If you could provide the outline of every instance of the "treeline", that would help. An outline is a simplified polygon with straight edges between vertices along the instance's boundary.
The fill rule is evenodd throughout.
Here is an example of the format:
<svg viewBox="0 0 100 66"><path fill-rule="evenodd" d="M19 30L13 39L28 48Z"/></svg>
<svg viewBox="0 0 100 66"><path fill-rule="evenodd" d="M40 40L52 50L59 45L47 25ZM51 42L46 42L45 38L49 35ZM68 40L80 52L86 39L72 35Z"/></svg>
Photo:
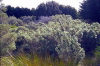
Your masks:
<svg viewBox="0 0 100 66"><path fill-rule="evenodd" d="M34 11L27 8L23 8L17 7L15 8L11 6L7 6L7 11L6 12L8 16L14 16L18 18L22 16L30 16L34 15L33 12Z"/></svg>
<svg viewBox="0 0 100 66"><path fill-rule="evenodd" d="M6 12L8 16L14 16L18 18L22 17L23 16L36 16L36 20L37 19L41 16L50 16L54 15L59 14L71 15L73 17L71 18L77 19L77 18L85 20L88 22L92 23L93 22L99 22L100 24L100 3L99 5L100 1L100 0L91 0L93 1L89 0L85 0L81 5L80 7L82 8L77 12L78 11L74 8L70 6L59 5L59 4L53 1L45 3L41 3L36 9L32 8L34 9L23 8L17 7L15 8L11 6L7 6L7 11Z"/></svg>
<svg viewBox="0 0 100 66"><path fill-rule="evenodd" d="M70 6L66 6L60 5L57 3L53 1L52 2L48 2L45 4L46 3L41 3L36 9L32 8L34 9L23 8L17 7L15 8L11 6L7 6L7 11L6 12L8 16L14 16L18 18L20 18L22 16L36 16L38 18L41 16L50 16L58 14L60 14L71 15L75 20L77 17L77 13L76 9Z"/></svg>

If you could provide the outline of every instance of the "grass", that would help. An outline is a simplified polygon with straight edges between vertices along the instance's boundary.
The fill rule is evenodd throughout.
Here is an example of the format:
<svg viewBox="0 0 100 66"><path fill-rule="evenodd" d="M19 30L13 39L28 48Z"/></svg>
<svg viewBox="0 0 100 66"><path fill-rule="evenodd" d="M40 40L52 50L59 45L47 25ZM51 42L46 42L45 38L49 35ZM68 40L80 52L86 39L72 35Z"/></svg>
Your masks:
<svg viewBox="0 0 100 66"><path fill-rule="evenodd" d="M44 58L40 57L39 58L36 54L34 57L30 56L20 55L21 56L13 57L5 57L1 58L1 66L66 66L63 61L55 60L54 60L49 57Z"/></svg>
<svg viewBox="0 0 100 66"><path fill-rule="evenodd" d="M28 55L22 54L18 56L12 56L4 57L0 58L0 65L3 66L98 66L98 64L100 64L99 60L100 62L100 57L98 58L99 57L91 58L85 58L81 63L77 65L73 62L71 61L73 60L69 60L68 62L61 61L63 60L57 60L59 59L54 60L49 56L48 56L44 58L36 55L32 56L34 55Z"/></svg>

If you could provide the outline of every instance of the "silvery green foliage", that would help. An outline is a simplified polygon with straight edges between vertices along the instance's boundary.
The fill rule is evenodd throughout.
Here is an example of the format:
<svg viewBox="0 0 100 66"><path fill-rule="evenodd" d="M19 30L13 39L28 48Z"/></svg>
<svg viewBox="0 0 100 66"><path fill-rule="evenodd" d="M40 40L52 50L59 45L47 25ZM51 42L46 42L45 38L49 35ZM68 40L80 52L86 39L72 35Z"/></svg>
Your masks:
<svg viewBox="0 0 100 66"><path fill-rule="evenodd" d="M8 24L18 26L22 26L23 24L22 20L15 18L17 17L11 16L13 17L9 17L8 20Z"/></svg>
<svg viewBox="0 0 100 66"><path fill-rule="evenodd" d="M7 24L8 17L2 10L4 9L0 8L0 24Z"/></svg>
<svg viewBox="0 0 100 66"><path fill-rule="evenodd" d="M100 24L98 23L89 24L81 21L77 19L75 20L71 19L71 17L69 16L63 15L59 15L57 16L53 16L53 21L60 22L63 26L65 29L63 29L69 32L70 32L71 35L74 35L78 37L80 41L81 37L82 39L83 33L84 31L89 32L91 31L95 33L92 34L96 36L95 37L100 34L100 29L99 31L100 27Z"/></svg>
<svg viewBox="0 0 100 66"><path fill-rule="evenodd" d="M47 23L50 21L51 21L51 17L45 16L41 16L38 21L38 22L42 22Z"/></svg>
<svg viewBox="0 0 100 66"><path fill-rule="evenodd" d="M100 35L100 24L98 23L89 24L81 21L82 20L75 19L77 20L73 20L70 16L62 15L55 15L57 16L52 16L52 21L54 22L49 22L51 23L55 22L54 23L55 26L57 25L56 29L57 27L57 30L60 30L62 31L61 32L65 32L70 33L66 35L67 38L68 35L71 35L71 37L75 36L74 37L73 39L76 40L74 38L76 37L77 38L77 42L81 45L82 45L82 44L86 46L84 47L82 46L86 51L86 47L89 48L91 48L91 50L89 49L88 53L89 52L94 51L96 47L97 47L100 42L100 41L99 37L96 37ZM87 34L87 36L83 39L82 39L86 34L83 33L86 32ZM87 40L86 43L81 43L86 41L84 40ZM82 55L84 58L84 52L83 50L83 55ZM52 27L53 28L56 28L54 27L53 26L52 24ZM74 43L75 45L78 43ZM71 40L72 38L69 37ZM60 53L63 55L65 54ZM88 41L89 39L90 41L91 42ZM63 57L65 58L66 57L62 56ZM59 33L60 31L58 31ZM70 42L69 44L71 44Z"/></svg>
<svg viewBox="0 0 100 66"><path fill-rule="evenodd" d="M13 33L15 32L17 36L17 37L21 37L21 36L25 38L28 42L26 42L26 44L29 48L31 52L42 53L44 54L48 52L49 54L50 52L52 56L56 56L54 55L58 54L59 58L65 61L68 61L68 59L74 59L73 61L79 62L80 61L85 57L85 53L84 48L85 50L84 46L83 48L81 47L82 41L85 41L81 39L84 37L87 38L88 36L90 40L92 39L91 36L92 37L96 39L97 40L97 44L99 44L100 42L100 37L99 39L100 31L100 24L96 23L90 24L83 22L82 21L78 19L74 20L70 17L72 16L66 15L54 15L56 16L51 16L52 20L51 20L47 23L42 22L36 23L29 22L31 23L24 25L26 26L19 26L14 29L11 29ZM85 31L88 34L84 34ZM83 44L85 45L84 42ZM92 41L94 42L94 40ZM90 44L89 42L88 44ZM96 44L92 44L94 45ZM25 47L24 45L23 47Z"/></svg>
<svg viewBox="0 0 100 66"><path fill-rule="evenodd" d="M24 17L20 17L20 18L23 22L29 24L27 23L33 22L34 18L33 16L22 16Z"/></svg>
<svg viewBox="0 0 100 66"><path fill-rule="evenodd" d="M69 16L63 15L55 15L57 16L53 16L53 20L51 20L55 22L50 22L55 24L52 24L52 31L56 32L54 35L54 36L58 43L56 48L55 48L58 53L59 57L65 60L66 61L68 61L69 57L71 59L73 59L77 62L81 60L85 57L85 53L83 49L83 47L82 49L79 42L78 41L78 37L76 33L75 35L76 31L78 31L79 28L77 27L75 28L74 26L70 26L74 24L73 23L76 21L72 20L73 19ZM78 28L77 30L75 29ZM58 26L59 24L59 28Z"/></svg>
<svg viewBox="0 0 100 66"><path fill-rule="evenodd" d="M59 22L52 22L54 21L47 23L49 24L41 23L41 22L37 24L37 29L33 31L34 30L30 30L27 28L23 27L19 27L16 31L17 35L19 36L23 36L27 39L32 40L32 43L28 45L32 45L29 47L32 47L30 50L34 52L42 53L42 54L47 52L49 53L54 52L56 52L50 55L55 56L55 54L58 54L59 58L63 59L63 60L67 61L70 56L71 60L72 58L76 60L74 61L78 61L77 62L81 60L85 57L85 53L83 49L81 47L79 42L78 44L78 40L77 36L71 35L71 33L65 30L64 30L66 25ZM64 27L60 27L62 26L64 25Z"/></svg>
<svg viewBox="0 0 100 66"><path fill-rule="evenodd" d="M19 26L15 31L18 37L20 36L24 36L26 38L30 40L34 37L34 33L36 33L32 30L29 30L29 29L23 26Z"/></svg>
<svg viewBox="0 0 100 66"><path fill-rule="evenodd" d="M72 20L73 21L71 18L71 17L63 15L64 16L60 15L58 17L58 15L54 17L56 21L56 17L58 20L62 19L61 22L55 21L53 23L53 20L47 24L43 23L38 23L39 26L37 30L36 29L36 34L34 35L38 35L33 39L37 39L36 40L38 43L41 39L44 40L45 40L43 36L51 36L55 39L57 43L55 49L55 50L58 54L59 58L60 58L66 61L70 58L73 59L71 58L75 59L76 63L77 62L81 60L85 57L85 53L83 49L81 47L79 42L78 41L78 37L74 34L70 34L72 33L70 28L69 25L71 24L68 22L66 21L70 20L68 21ZM66 19L64 19L65 16ZM48 39L47 43L49 41ZM69 23L70 24L66 24L68 23ZM66 28L67 26L67 30ZM70 18L67 18L68 17ZM44 44L45 46L45 43ZM49 44L48 45L49 47Z"/></svg>
<svg viewBox="0 0 100 66"><path fill-rule="evenodd" d="M65 32L58 32L58 36L54 37L57 39L58 43L56 48L55 48L58 53L59 57L64 60L67 61L71 59L72 60L74 61L72 62L76 61L74 62L79 62L81 60L85 57L85 53L83 49L84 48L81 48L79 41L78 43L78 38L75 36L70 36L72 35L68 32L64 31Z"/></svg>
<svg viewBox="0 0 100 66"><path fill-rule="evenodd" d="M9 27L10 29L9 25L1 24L0 27L0 56L4 56L10 54L8 53L12 53L12 51L16 49L15 43L16 37L17 36L13 33L9 31Z"/></svg>

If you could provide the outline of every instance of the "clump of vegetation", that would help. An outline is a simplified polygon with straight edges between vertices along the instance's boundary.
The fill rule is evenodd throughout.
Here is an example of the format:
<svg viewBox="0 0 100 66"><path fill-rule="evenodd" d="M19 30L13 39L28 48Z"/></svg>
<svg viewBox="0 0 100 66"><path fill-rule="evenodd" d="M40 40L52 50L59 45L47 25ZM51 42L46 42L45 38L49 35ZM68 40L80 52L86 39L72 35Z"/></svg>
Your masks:
<svg viewBox="0 0 100 66"><path fill-rule="evenodd" d="M84 61L84 58L90 55L94 56L95 55L96 57L98 56L98 52L96 50L97 47L100 46L100 24L98 23L89 24L81 21L82 20L77 19L75 20L70 17L72 16L66 15L54 15L56 16L51 16L49 21L48 19L47 22L48 23L43 22L33 23L33 21L28 23L23 22L24 20L23 21L14 17L6 17L6 22L6 23L3 22L5 21L1 19L0 32L0 48L2 48L0 55L0 56L4 56L0 59L6 59L11 60L10 63L15 64L17 65L16 61L17 62L20 64L24 64L32 66L30 65L33 63L38 66L39 62L41 65L42 63L46 65L46 66L50 65L55 66L54 64L59 64L56 66L59 66L61 62L62 65L60 66L67 66L62 62L65 62L70 66L71 62L74 62L72 63L74 66L77 65L83 61ZM19 56L19 58L13 58L13 54L15 57L15 53L17 55L21 54L19 53L32 54L33 54L34 57L36 54L40 57L36 57L36 59L29 58L27 57ZM45 59L41 60L41 56L43 58L45 58L47 55L50 56L50 61L48 61L49 57L46 58L46 61ZM54 59L58 59L61 60L56 62L51 60L52 58ZM5 63L7 62L7 61L8 60L1 61ZM34 60L36 60L36 63L34 63ZM6 55L9 57L4 57ZM45 63L41 62L44 61L45 61ZM96 52L96 56L95 54L95 50ZM5 17L1 17L4 18L5 18ZM49 19L49 17L47 18ZM10 54L10 58L9 56ZM22 59L19 59L20 58ZM25 62L27 63L24 63ZM49 62L51 63L48 63ZM84 65L84 62L83 63ZM9 63L7 64L8 65Z"/></svg>
<svg viewBox="0 0 100 66"><path fill-rule="evenodd" d="M0 25L0 56L8 55L6 54L9 53L16 49L15 44L16 37L15 34L11 33L9 30L9 25Z"/></svg>
<svg viewBox="0 0 100 66"><path fill-rule="evenodd" d="M55 59L57 60L50 59L52 58L48 57L43 58L36 55L34 56L28 55L28 56L21 54L21 55L14 57L5 57L1 58L1 62L0 60L1 64L1 66L65 66L65 63L62 61ZM71 65L73 66L72 63Z"/></svg>

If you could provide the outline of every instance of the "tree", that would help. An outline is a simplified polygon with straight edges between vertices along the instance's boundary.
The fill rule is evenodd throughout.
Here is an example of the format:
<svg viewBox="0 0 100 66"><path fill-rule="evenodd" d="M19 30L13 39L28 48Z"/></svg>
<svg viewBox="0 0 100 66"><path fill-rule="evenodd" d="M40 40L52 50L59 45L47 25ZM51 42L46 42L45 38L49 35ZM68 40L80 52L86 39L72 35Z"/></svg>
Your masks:
<svg viewBox="0 0 100 66"><path fill-rule="evenodd" d="M14 16L18 18L22 17L23 16L30 16L34 15L34 11L36 10L33 9L31 10L27 8L23 8L17 7L15 8L11 6L7 6L7 11L6 12L8 16Z"/></svg>
<svg viewBox="0 0 100 66"><path fill-rule="evenodd" d="M43 3L41 3L37 8L35 12L35 17L36 15L38 19L39 17L40 16L46 16L46 11L47 9L45 4Z"/></svg>
<svg viewBox="0 0 100 66"><path fill-rule="evenodd" d="M38 6L35 12L35 14L37 17L42 16L51 16L57 14L61 14L62 13L60 9L59 8L59 4L53 1L51 2L47 2L46 4L42 3Z"/></svg>
<svg viewBox="0 0 100 66"><path fill-rule="evenodd" d="M41 3L36 9L36 11L33 7L31 10L27 8L23 8L17 7L15 8L11 6L7 6L7 11L6 12L8 16L14 16L18 18L22 17L23 16L36 16L37 19L39 19L39 17L44 16L50 16L58 14L60 14L71 15L75 20L77 17L77 13L76 9L70 6L64 6L60 5L54 1L49 1L51 2L47 2L45 5L45 3Z"/></svg>
<svg viewBox="0 0 100 66"><path fill-rule="evenodd" d="M66 6L60 5L59 7L62 12L63 13L61 14L70 15L75 19L76 19L78 15L77 16L77 12L76 9L70 6Z"/></svg>
<svg viewBox="0 0 100 66"><path fill-rule="evenodd" d="M92 22L94 22L92 21L99 22L100 24L100 0L88 0L84 1L81 5L80 15L82 19L88 20Z"/></svg>
<svg viewBox="0 0 100 66"><path fill-rule="evenodd" d="M58 14L60 14L71 15L75 20L77 17L77 13L76 9L70 6L66 6L60 5L57 3L53 1L49 2L45 3L47 4L42 3L39 5L35 12L35 14L37 17L38 18L41 16L50 16Z"/></svg>
<svg viewBox="0 0 100 66"><path fill-rule="evenodd" d="M50 16L58 14L61 14L62 12L59 8L59 4L53 1L49 2L46 3L47 8L47 12L48 14L46 15Z"/></svg>
<svg viewBox="0 0 100 66"><path fill-rule="evenodd" d="M14 7L8 6L7 7L7 11L6 12L8 16L14 16Z"/></svg>

